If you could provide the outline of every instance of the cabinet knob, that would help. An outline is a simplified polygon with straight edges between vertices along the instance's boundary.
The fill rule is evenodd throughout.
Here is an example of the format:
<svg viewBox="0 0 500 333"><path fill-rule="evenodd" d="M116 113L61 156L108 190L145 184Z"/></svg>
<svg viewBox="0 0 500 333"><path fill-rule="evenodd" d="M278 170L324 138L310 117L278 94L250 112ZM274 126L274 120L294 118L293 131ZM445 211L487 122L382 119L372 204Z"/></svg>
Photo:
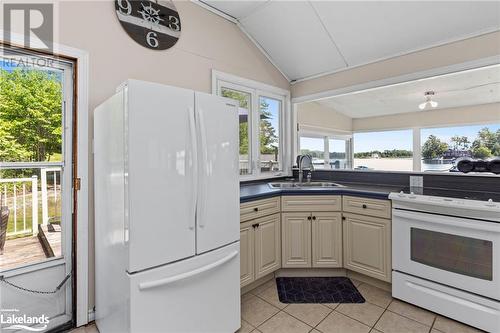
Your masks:
<svg viewBox="0 0 500 333"><path fill-rule="evenodd" d="M258 212L258 207L255 207L254 210L256 212Z"/></svg>
<svg viewBox="0 0 500 333"><path fill-rule="evenodd" d="M312 219L315 220L316 220L316 216L313 216Z"/></svg>
<svg viewBox="0 0 500 333"><path fill-rule="evenodd" d="M258 224L253 224L252 226L255 230L255 228L259 227L259 224L257 223Z"/></svg>
<svg viewBox="0 0 500 333"><path fill-rule="evenodd" d="M365 205L364 203L362 206L363 209L366 209L367 207L366 203Z"/></svg>
<svg viewBox="0 0 500 333"><path fill-rule="evenodd" d="M308 216L307 219L310 220L311 220L311 216Z"/></svg>
<svg viewBox="0 0 500 333"><path fill-rule="evenodd" d="M342 216L342 220L346 220L346 217L344 216Z"/></svg>

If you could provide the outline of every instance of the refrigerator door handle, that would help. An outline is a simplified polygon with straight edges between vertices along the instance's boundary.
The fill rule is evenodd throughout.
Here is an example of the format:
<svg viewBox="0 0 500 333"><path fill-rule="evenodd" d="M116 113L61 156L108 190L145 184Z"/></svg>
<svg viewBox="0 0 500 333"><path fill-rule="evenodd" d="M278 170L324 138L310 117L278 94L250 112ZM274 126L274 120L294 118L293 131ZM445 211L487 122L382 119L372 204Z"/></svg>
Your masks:
<svg viewBox="0 0 500 333"><path fill-rule="evenodd" d="M188 229L193 230L195 226L197 203L198 176L198 153L197 144L196 125L195 121L194 108L188 108L189 118L190 136L192 148L193 177L192 197L193 209L193 218L189 220Z"/></svg>
<svg viewBox="0 0 500 333"><path fill-rule="evenodd" d="M199 193L200 197L198 199L198 208L199 210L197 216L202 216L203 208L205 197L206 185L205 187L204 181L205 177L207 177L209 173L209 166L207 146L207 140L205 123L203 111L201 108L197 107L196 109L197 111L198 121L200 129L200 137L202 156L201 174L202 174L201 179L199 182L200 189ZM202 228L206 226L206 220L200 217L198 227Z"/></svg>
<svg viewBox="0 0 500 333"><path fill-rule="evenodd" d="M194 276L198 275L216 268L222 265L231 260L237 256L239 252L234 250L232 253L225 257L212 263L194 270L174 276L168 278L147 282L139 283L138 287L141 291L159 287L190 278Z"/></svg>

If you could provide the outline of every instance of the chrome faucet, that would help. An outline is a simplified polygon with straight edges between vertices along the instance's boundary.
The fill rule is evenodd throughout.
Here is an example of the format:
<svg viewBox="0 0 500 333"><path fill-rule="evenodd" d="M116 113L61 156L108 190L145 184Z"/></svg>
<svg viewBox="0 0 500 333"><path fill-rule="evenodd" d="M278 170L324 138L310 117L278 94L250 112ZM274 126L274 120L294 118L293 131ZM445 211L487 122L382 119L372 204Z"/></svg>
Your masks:
<svg viewBox="0 0 500 333"><path fill-rule="evenodd" d="M299 171L299 183L303 183L303 171L305 170L309 170L307 177L307 182L310 182L312 177L312 172L314 169L312 161L312 156L310 155L299 155L298 159L297 159ZM304 165L308 166L308 168L304 168Z"/></svg>

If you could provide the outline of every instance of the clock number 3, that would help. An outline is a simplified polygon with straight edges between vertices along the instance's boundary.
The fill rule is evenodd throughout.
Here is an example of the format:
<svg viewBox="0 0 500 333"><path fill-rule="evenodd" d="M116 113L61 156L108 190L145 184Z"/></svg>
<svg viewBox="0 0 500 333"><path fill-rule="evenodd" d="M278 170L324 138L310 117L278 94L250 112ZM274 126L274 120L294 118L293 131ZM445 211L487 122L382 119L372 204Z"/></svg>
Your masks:
<svg viewBox="0 0 500 333"><path fill-rule="evenodd" d="M180 31L180 23L178 18L174 16L169 16L169 21L168 25L171 30L176 31Z"/></svg>
<svg viewBox="0 0 500 333"><path fill-rule="evenodd" d="M157 38L158 36L159 35L155 32L151 31L146 35L146 40L147 44L151 47L156 48L159 46L159 42Z"/></svg>
<svg viewBox="0 0 500 333"><path fill-rule="evenodd" d="M132 11L132 7L129 1L130 0L118 0L117 2L119 7L119 11L123 14L126 15L130 15Z"/></svg>

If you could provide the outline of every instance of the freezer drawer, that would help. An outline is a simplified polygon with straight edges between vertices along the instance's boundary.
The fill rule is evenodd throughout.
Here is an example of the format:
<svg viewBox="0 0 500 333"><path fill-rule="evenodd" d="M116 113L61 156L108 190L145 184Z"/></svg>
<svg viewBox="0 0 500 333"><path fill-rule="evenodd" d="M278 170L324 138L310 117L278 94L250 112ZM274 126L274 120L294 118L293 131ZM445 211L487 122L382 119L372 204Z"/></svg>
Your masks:
<svg viewBox="0 0 500 333"><path fill-rule="evenodd" d="M175 263L146 271L129 275L130 283L130 332L212 332L216 333L229 332L235 332L240 326L240 274L239 241L223 248Z"/></svg>

